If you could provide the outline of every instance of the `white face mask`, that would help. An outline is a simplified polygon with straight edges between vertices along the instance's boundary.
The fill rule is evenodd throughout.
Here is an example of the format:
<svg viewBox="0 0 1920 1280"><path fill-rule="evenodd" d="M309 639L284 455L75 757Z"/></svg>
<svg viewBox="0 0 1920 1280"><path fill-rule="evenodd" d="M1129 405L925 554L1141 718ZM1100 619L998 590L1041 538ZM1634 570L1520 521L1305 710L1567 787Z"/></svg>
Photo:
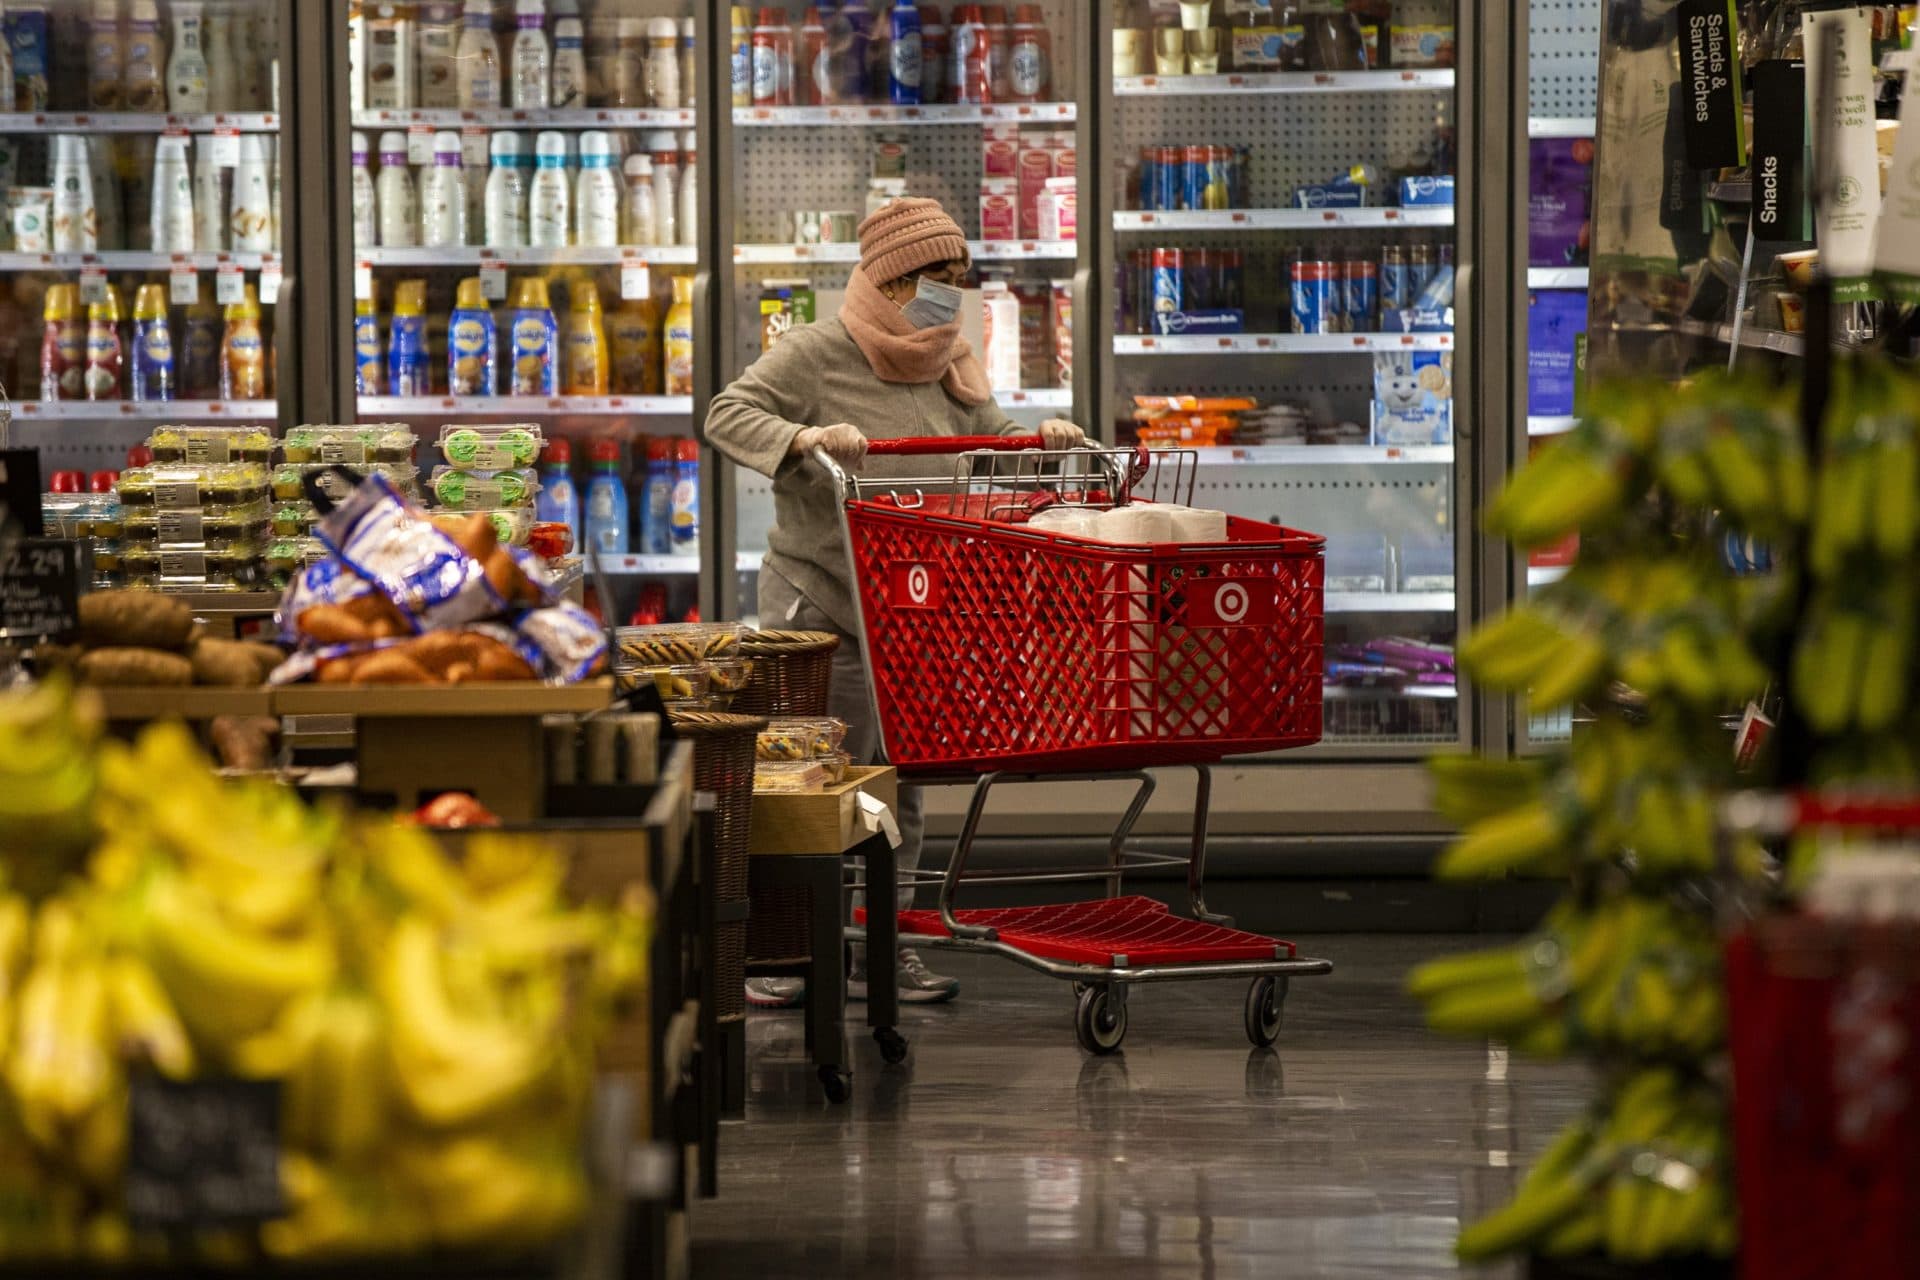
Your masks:
<svg viewBox="0 0 1920 1280"><path fill-rule="evenodd" d="M957 320L964 295L963 289L923 276L918 282L916 296L902 307L903 314L915 328L924 329L948 325Z"/></svg>

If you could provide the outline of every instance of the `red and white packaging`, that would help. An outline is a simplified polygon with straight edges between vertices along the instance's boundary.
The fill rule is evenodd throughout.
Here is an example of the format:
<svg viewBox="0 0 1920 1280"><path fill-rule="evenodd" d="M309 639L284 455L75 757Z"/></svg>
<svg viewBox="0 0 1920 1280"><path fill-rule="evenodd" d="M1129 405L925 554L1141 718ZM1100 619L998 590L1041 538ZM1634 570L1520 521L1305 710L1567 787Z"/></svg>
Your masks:
<svg viewBox="0 0 1920 1280"><path fill-rule="evenodd" d="M1077 239L1077 179L1070 177L1053 177L1046 181L1038 202L1037 238L1043 241L1071 241Z"/></svg>
<svg viewBox="0 0 1920 1280"><path fill-rule="evenodd" d="M1019 306L1021 387L1038 388L1049 386L1052 374L1053 356L1052 344L1048 326L1050 306L1049 285L1046 279L1014 279L1009 287Z"/></svg>
<svg viewBox="0 0 1920 1280"><path fill-rule="evenodd" d="M1072 177L1077 175L1077 154L1074 131L1069 130L1059 130L1048 133L1048 146L1052 156L1051 177Z"/></svg>
<svg viewBox="0 0 1920 1280"><path fill-rule="evenodd" d="M1072 280L1055 279L1050 282L1049 313L1049 327L1053 349L1052 385L1056 387L1071 387L1073 372L1073 323Z"/></svg>
<svg viewBox="0 0 1920 1280"><path fill-rule="evenodd" d="M1052 175L1053 152L1046 144L1046 136L1037 134L1022 134L1017 160L1017 173L1019 204L1019 239L1039 239L1039 199L1047 181Z"/></svg>
<svg viewBox="0 0 1920 1280"><path fill-rule="evenodd" d="M985 352L984 364L990 386L996 390L1016 390L1021 388L1022 343L1021 304L1004 280L992 280L983 283L981 291L984 313L983 336Z"/></svg>
<svg viewBox="0 0 1920 1280"><path fill-rule="evenodd" d="M990 124L983 127L983 178L987 180L1012 179L1017 177L1017 157L1021 142L1021 136L1017 126L1010 124Z"/></svg>
<svg viewBox="0 0 1920 1280"><path fill-rule="evenodd" d="M1019 205L1020 189L1018 183L1009 180L983 181L981 186L980 207L981 240L986 241L1013 241L1019 239Z"/></svg>

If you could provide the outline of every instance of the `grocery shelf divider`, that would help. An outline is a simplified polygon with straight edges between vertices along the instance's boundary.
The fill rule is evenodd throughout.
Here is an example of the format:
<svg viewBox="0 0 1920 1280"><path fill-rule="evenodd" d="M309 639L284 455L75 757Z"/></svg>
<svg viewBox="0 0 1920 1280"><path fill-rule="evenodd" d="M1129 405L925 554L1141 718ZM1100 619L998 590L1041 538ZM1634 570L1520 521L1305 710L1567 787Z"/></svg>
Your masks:
<svg viewBox="0 0 1920 1280"><path fill-rule="evenodd" d="M1045 103L892 105L888 104L815 106L733 107L730 122L737 127L864 126L887 125L975 125L989 123L1069 123L1077 117L1077 104L1072 102Z"/></svg>
<svg viewBox="0 0 1920 1280"><path fill-rule="evenodd" d="M1456 596L1454 592L1345 592L1327 591L1324 597L1324 613L1329 614L1356 614L1417 613L1452 614L1455 609Z"/></svg>
<svg viewBox="0 0 1920 1280"><path fill-rule="evenodd" d="M18 420L53 419L72 421L133 420L160 423L216 419L241 422L274 421L279 418L280 406L277 400L208 401L200 400L139 401L114 400L110 401L14 401L11 408Z"/></svg>
<svg viewBox="0 0 1920 1280"><path fill-rule="evenodd" d="M1116 232L1198 231L1218 232L1347 228L1450 227L1456 223L1454 206L1408 207L1381 207L1338 209L1129 210L1115 211L1112 221Z"/></svg>
<svg viewBox="0 0 1920 1280"><path fill-rule="evenodd" d="M1330 72L1247 72L1201 75L1115 77L1114 90L1117 96L1207 96L1219 94L1297 94L1452 90L1457 77L1451 68Z"/></svg>
<svg viewBox="0 0 1920 1280"><path fill-rule="evenodd" d="M1453 445L1404 446L1384 445L1330 445L1276 444L1262 445L1201 447L1192 450L1200 466L1239 465L1319 465L1323 466L1386 465L1445 465L1454 462L1455 452Z"/></svg>
<svg viewBox="0 0 1920 1280"><path fill-rule="evenodd" d="M733 261L745 265L782 265L824 263L851 265L859 260L860 252L857 242L834 242L814 244L733 244ZM1076 257L1076 241L969 241L969 250L975 261L1070 261Z"/></svg>
<svg viewBox="0 0 1920 1280"><path fill-rule="evenodd" d="M1538 139L1561 138L1591 138L1597 135L1597 123L1594 117L1529 117L1528 122L1528 137Z"/></svg>
<svg viewBox="0 0 1920 1280"><path fill-rule="evenodd" d="M204 133L229 130L244 133L275 133L281 129L280 113L208 113L186 114L116 112L0 112L0 134L28 134L44 132L143 133L156 134L170 130Z"/></svg>
<svg viewBox="0 0 1920 1280"><path fill-rule="evenodd" d="M1527 418L1528 435L1537 437L1556 435L1572 430L1578 424L1578 418L1574 416L1554 416L1532 415Z"/></svg>
<svg viewBox="0 0 1920 1280"><path fill-rule="evenodd" d="M214 270L221 266L237 266L249 271L259 270L263 264L279 262L279 254L230 251L198 253L174 253L128 250L106 250L81 253L0 252L0 271L79 270L86 267L98 267L110 270L143 270L160 271L180 267L190 267L197 270Z"/></svg>
<svg viewBox="0 0 1920 1280"><path fill-rule="evenodd" d="M655 266L696 264L698 247L687 245L635 246L501 247L477 246L423 247L418 246L362 248L357 253L357 260L372 266L434 267L439 266L478 266L493 262L511 265L618 265L629 261Z"/></svg>
<svg viewBox="0 0 1920 1280"><path fill-rule="evenodd" d="M360 396L357 401L361 415L411 417L440 414L495 417L516 415L533 416L562 415L686 417L694 412L692 396L469 396L434 396Z"/></svg>
<svg viewBox="0 0 1920 1280"><path fill-rule="evenodd" d="M1530 289L1561 289L1584 290L1589 287L1590 272L1588 267L1571 267L1547 268L1529 267L1527 271L1527 282Z"/></svg>
<svg viewBox="0 0 1920 1280"><path fill-rule="evenodd" d="M367 109L351 113L354 129L401 128L420 125L446 129L478 127L510 129L527 128L692 128L695 122L695 109L599 108L569 109Z"/></svg>
<svg viewBox="0 0 1920 1280"><path fill-rule="evenodd" d="M1453 348L1452 332L1424 332L1420 333L1347 333L1313 334L1291 333L1216 335L1117 335L1112 342L1115 356L1157 356L1259 354L1360 354L1397 351L1443 351Z"/></svg>

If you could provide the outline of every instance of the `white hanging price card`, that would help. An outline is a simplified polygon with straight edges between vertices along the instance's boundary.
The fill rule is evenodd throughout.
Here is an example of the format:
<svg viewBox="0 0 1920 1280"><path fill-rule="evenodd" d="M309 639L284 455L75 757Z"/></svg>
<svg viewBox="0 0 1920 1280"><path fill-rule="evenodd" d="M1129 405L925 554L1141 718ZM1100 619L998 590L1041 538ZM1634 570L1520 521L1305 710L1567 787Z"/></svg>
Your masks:
<svg viewBox="0 0 1920 1280"><path fill-rule="evenodd" d="M434 130L429 127L415 126L409 128L407 135L408 163L414 166L432 165L434 158Z"/></svg>
<svg viewBox="0 0 1920 1280"><path fill-rule="evenodd" d="M505 264L497 259L483 259L479 266L478 273L482 295L489 301L503 301L507 295L507 272Z"/></svg>
<svg viewBox="0 0 1920 1280"><path fill-rule="evenodd" d="M263 260L259 275L259 300L262 305L276 305L283 282L283 266L277 257L268 257Z"/></svg>
<svg viewBox="0 0 1920 1280"><path fill-rule="evenodd" d="M87 304L106 302L107 296L107 272L103 267L93 266L84 266L80 272L79 285L81 302Z"/></svg>
<svg viewBox="0 0 1920 1280"><path fill-rule="evenodd" d="M215 301L222 305L237 304L244 301L244 272L238 265L221 265L216 271L216 282Z"/></svg>
<svg viewBox="0 0 1920 1280"><path fill-rule="evenodd" d="M620 296L622 300L642 300L651 297L651 288L649 268L647 262L631 259L622 261L620 275Z"/></svg>
<svg viewBox="0 0 1920 1280"><path fill-rule="evenodd" d="M239 164L240 141L238 131L233 129L220 129L211 134L210 149L212 162L216 167L233 168Z"/></svg>
<svg viewBox="0 0 1920 1280"><path fill-rule="evenodd" d="M169 301L174 306L191 306L199 300L199 277L197 271L190 267L176 264L169 272Z"/></svg>
<svg viewBox="0 0 1920 1280"><path fill-rule="evenodd" d="M356 301L373 300L372 268L370 263L362 261L355 264L353 279L353 296Z"/></svg>

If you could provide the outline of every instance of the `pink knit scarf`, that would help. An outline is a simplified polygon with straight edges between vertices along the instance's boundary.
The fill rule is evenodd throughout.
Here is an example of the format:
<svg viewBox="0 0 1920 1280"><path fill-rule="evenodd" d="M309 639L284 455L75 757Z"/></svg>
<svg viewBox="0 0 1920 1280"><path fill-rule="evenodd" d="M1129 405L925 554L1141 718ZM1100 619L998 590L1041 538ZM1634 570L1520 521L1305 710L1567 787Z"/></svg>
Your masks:
<svg viewBox="0 0 1920 1280"><path fill-rule="evenodd" d="M840 310L840 318L879 379L889 383L922 385L939 381L955 399L969 406L983 405L993 397L982 366L961 334L958 321L934 328L916 329L895 302L887 298L859 266L850 273L847 291Z"/></svg>

